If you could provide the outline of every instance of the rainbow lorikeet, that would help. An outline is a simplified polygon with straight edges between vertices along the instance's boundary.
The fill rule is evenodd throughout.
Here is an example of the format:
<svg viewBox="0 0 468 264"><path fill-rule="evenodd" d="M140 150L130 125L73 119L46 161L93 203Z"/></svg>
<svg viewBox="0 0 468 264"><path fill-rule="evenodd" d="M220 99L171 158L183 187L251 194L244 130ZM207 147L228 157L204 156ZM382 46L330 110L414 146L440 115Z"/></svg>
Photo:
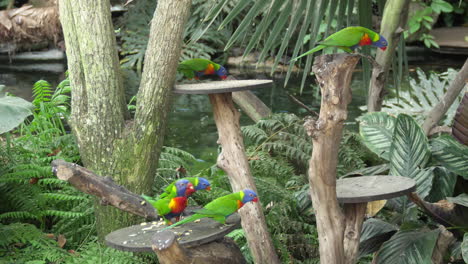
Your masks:
<svg viewBox="0 0 468 264"><path fill-rule="evenodd" d="M241 191L227 195L218 198L205 205L202 209L195 211L195 214L184 219L174 224L163 229L163 230L175 227L176 226L203 218L208 217L225 225L226 218L230 215L234 213L239 209L245 204L249 202L257 202L258 200L257 194L253 191L249 189L245 189Z"/></svg>
<svg viewBox="0 0 468 264"><path fill-rule="evenodd" d="M179 64L177 70L183 74L183 75L189 79L193 79L194 78L198 80L200 76L207 75L211 75L215 74L219 76L223 80L227 78L227 72L225 68L219 64L206 59L195 58L197 59L191 59L183 61Z"/></svg>
<svg viewBox="0 0 468 264"><path fill-rule="evenodd" d="M193 191L191 190L187 193L187 197L191 196L194 192L201 190L211 190L210 182L206 179L202 177L189 177L185 178L182 178L188 180L194 187ZM176 181L166 187L165 192L160 195L160 198L164 198L164 197L173 195L176 191L175 184Z"/></svg>
<svg viewBox="0 0 468 264"><path fill-rule="evenodd" d="M174 218L178 221L182 213L185 209L187 205L187 193L193 193L194 188L192 184L189 180L181 179L175 182L174 187L176 190L173 195L169 195L156 201L146 196L142 196L154 207L155 207L159 215L165 220L166 224L172 224L171 219Z"/></svg>
<svg viewBox="0 0 468 264"><path fill-rule="evenodd" d="M300 58L307 55L311 54L320 50L327 47L336 47L341 49L347 52L353 52L357 48L361 46L371 45L379 48L385 51L388 44L386 39L381 35L369 29L358 26L353 27L347 27L331 35L321 42L319 42L319 45L312 49L291 60L291 61L295 61Z"/></svg>

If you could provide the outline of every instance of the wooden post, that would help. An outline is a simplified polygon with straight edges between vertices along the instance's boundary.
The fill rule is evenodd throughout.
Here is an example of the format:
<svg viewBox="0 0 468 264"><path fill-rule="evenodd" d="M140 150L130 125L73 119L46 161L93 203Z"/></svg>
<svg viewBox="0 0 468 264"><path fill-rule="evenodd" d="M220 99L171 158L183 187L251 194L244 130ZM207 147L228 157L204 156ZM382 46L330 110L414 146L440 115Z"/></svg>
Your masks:
<svg viewBox="0 0 468 264"><path fill-rule="evenodd" d="M258 122L261 119L270 116L272 113L270 109L251 91L240 91L232 93L233 100L254 122Z"/></svg>
<svg viewBox="0 0 468 264"><path fill-rule="evenodd" d="M345 264L352 264L356 263L359 251L360 236L361 234L362 226L367 206L366 202L362 203L350 203L344 205L345 225L344 242Z"/></svg>
<svg viewBox="0 0 468 264"><path fill-rule="evenodd" d="M190 258L182 247L178 243L175 235L172 231L166 230L155 234L152 239L152 250L156 253L161 264L181 264L192 263Z"/></svg>
<svg viewBox="0 0 468 264"><path fill-rule="evenodd" d="M374 67L372 74L371 81L368 93L368 101L367 106L369 112L376 112L381 110L383 98L385 91L384 87L386 83L388 73L392 63L393 58L396 54L394 52L397 46L406 25L410 0L392 0L386 2L383 15L380 34L386 38L388 42L387 51L377 50L376 56L376 61L383 67L381 68Z"/></svg>
<svg viewBox="0 0 468 264"><path fill-rule="evenodd" d="M353 71L360 57L346 54L319 55L315 60L313 68L322 91L321 109L318 120L308 120L305 125L307 133L312 137L313 151L309 166L309 180L311 188L311 195L315 211L319 240L320 260L322 264L345 264L345 255L343 243L344 239L345 219L337 200L336 191L336 171L338 159L338 150L342 135L343 123L347 117L347 106L351 100L351 93L350 84Z"/></svg>
<svg viewBox="0 0 468 264"><path fill-rule="evenodd" d="M256 191L256 189L245 152L243 140L240 129L239 119L240 114L233 104L232 97L232 93L209 94L213 110L215 120L219 135L219 142L222 147L222 151L217 160L217 165L225 171L228 175L233 191L239 191L246 188ZM275 251L273 244L267 229L265 218L260 203L249 203L242 208L239 212L243 221L242 226L246 234L246 237L253 256L256 263L263 264L271 264L280 263ZM257 224L252 225L253 221Z"/></svg>

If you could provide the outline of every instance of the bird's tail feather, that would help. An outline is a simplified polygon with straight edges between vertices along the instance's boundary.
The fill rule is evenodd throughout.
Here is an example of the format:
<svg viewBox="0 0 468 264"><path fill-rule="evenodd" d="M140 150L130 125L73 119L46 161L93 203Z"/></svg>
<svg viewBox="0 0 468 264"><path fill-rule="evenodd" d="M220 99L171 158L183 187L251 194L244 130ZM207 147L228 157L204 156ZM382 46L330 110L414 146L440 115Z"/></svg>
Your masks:
<svg viewBox="0 0 468 264"><path fill-rule="evenodd" d="M161 231L168 229L170 229L177 226L200 219L206 216L199 214L195 214L193 215L188 217L180 221L162 229Z"/></svg>
<svg viewBox="0 0 468 264"><path fill-rule="evenodd" d="M291 60L290 62L294 62L298 60L300 58L308 55L318 51L321 50L327 46L323 45L318 45L318 46L299 56L292 59Z"/></svg>

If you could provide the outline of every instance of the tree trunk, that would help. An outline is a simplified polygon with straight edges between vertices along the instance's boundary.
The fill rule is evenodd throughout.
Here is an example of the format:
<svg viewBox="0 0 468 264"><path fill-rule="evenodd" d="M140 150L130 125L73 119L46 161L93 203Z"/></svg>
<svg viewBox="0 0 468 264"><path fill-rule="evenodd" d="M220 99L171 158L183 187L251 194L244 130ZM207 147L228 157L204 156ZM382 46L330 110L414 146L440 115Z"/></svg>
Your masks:
<svg viewBox="0 0 468 264"><path fill-rule="evenodd" d="M351 100L351 93L350 84L353 71L360 57L343 54L332 54L317 57L314 63L313 70L321 87L322 97L320 114L318 120L308 120L305 125L308 135L312 137L313 150L309 165L309 180L311 188L311 195L315 212L319 239L320 260L322 264L345 264L344 239L345 219L336 197L336 173L339 144L342 135L343 123L347 117L347 106Z"/></svg>
<svg viewBox="0 0 468 264"><path fill-rule="evenodd" d="M162 145L171 92L175 79L175 74L181 47L182 35L191 4L191 0L182 0L178 1L164 0L159 1L151 27L150 37L145 58L145 66L142 78L134 122L129 122L121 79L115 39L111 18L109 1L81 0L83 1L60 0L59 5L62 25L67 49L68 65L72 87L72 116L70 122L78 143L84 165L99 175L113 175L115 181L136 193L150 193ZM111 231L132 224L136 219L116 209L97 205L96 209L97 227L100 238Z"/></svg>
<svg viewBox="0 0 468 264"><path fill-rule="evenodd" d="M377 50L376 60L383 68L374 68L372 72L371 83L368 94L368 102L367 107L369 112L376 112L381 110L385 84L386 84L388 74L393 58L395 54L395 50L407 21L409 4L410 0L388 0L385 5L381 26L382 25L380 34L386 38L388 42L388 46L386 51Z"/></svg>
<svg viewBox="0 0 468 264"><path fill-rule="evenodd" d="M245 152L243 139L241 134L239 120L240 114L233 105L231 93L224 93L220 94L210 94L210 101L213 107L214 117L219 135L219 142L222 147L222 151L218 157L217 165L227 173L234 192L248 188L257 191L250 171L250 167ZM242 226L245 232L248 244L256 264L271 264L280 263L277 256L269 233L266 224L260 203L249 203L239 210L242 220Z"/></svg>
<svg viewBox="0 0 468 264"><path fill-rule="evenodd" d="M448 88L447 91L442 99L427 115L422 127L426 135L429 135L431 129L435 127L439 122L453 103L465 86L468 80L468 58L462 67L451 84Z"/></svg>

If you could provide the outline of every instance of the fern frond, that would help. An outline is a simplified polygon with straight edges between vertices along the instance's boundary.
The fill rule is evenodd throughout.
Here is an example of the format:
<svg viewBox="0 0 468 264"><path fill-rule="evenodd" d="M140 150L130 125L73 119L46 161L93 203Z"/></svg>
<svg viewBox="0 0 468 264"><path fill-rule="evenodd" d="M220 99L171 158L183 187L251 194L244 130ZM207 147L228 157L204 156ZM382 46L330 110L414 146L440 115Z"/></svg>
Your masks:
<svg viewBox="0 0 468 264"><path fill-rule="evenodd" d="M37 107L35 108L39 108L41 107L41 103L48 102L50 101L50 97L51 97L53 93L52 88L50 83L44 80L39 80L34 84L33 89L33 93L34 99L32 103Z"/></svg>

